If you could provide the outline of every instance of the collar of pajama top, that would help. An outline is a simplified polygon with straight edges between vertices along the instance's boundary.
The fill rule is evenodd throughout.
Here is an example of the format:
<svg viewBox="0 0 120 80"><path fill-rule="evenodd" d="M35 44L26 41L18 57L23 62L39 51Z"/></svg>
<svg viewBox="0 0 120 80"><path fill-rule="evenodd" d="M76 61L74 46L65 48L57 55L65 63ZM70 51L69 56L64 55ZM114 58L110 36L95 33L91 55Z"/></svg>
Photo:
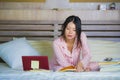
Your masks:
<svg viewBox="0 0 120 80"><path fill-rule="evenodd" d="M62 49L63 53L63 54L67 60L67 61L73 65L77 65L75 64L79 61L77 60L81 58L79 58L80 56L80 47L78 50L77 45L77 38L76 38L73 46L72 53L68 50L67 45L64 39L61 37L60 39L61 47L63 50Z"/></svg>

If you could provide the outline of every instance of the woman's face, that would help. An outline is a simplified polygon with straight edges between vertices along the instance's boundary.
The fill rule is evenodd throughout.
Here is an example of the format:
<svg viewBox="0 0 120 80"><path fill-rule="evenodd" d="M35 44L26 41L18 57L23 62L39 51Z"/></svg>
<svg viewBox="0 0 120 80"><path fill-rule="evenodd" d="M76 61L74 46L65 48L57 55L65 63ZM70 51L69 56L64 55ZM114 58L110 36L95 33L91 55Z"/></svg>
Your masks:
<svg viewBox="0 0 120 80"><path fill-rule="evenodd" d="M65 38L68 40L74 40L76 36L76 28L74 23L72 22L68 23L68 24L65 30Z"/></svg>

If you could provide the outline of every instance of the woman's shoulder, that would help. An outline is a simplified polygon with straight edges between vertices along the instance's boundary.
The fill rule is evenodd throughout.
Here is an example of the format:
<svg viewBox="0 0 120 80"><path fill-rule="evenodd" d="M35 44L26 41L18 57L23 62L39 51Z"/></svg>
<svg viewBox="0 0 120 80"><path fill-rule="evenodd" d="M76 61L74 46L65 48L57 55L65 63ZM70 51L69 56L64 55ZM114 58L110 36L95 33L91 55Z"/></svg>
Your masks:
<svg viewBox="0 0 120 80"><path fill-rule="evenodd" d="M85 32L81 32L81 36L86 36Z"/></svg>
<svg viewBox="0 0 120 80"><path fill-rule="evenodd" d="M62 42L63 38L61 37L57 37L59 38L54 39L53 43L58 43Z"/></svg>

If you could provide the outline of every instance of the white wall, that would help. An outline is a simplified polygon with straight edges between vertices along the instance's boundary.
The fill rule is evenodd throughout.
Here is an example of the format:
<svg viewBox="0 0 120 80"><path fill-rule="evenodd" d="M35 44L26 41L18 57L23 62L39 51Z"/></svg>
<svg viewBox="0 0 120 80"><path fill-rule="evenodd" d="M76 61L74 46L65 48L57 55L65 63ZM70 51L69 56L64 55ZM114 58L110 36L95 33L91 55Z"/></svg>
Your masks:
<svg viewBox="0 0 120 80"><path fill-rule="evenodd" d="M46 0L46 2L44 3L37 3L33 2L35 3L31 2L0 2L0 9L52 9L56 8L63 9L73 9L88 10L94 10L98 9L98 5L103 4L101 5L106 5L108 9L110 2L106 3L94 3L96 2L92 3L94 2L89 3L91 2L85 3L70 3L69 0ZM119 10L120 10L120 3L116 3L116 9Z"/></svg>
<svg viewBox="0 0 120 80"><path fill-rule="evenodd" d="M103 4L101 5L106 5L108 10L109 8L109 4L111 4L111 2L105 3L98 3L96 2L92 3L94 2L89 3L91 2L81 3L70 3L69 0L59 0L61 1L55 0L46 0L46 2L44 6L41 6L41 8L46 9L51 9L55 8L64 9L83 9L84 10L91 9L89 10L94 9L94 10L98 9L98 5ZM116 3L116 9L120 9L120 3Z"/></svg>

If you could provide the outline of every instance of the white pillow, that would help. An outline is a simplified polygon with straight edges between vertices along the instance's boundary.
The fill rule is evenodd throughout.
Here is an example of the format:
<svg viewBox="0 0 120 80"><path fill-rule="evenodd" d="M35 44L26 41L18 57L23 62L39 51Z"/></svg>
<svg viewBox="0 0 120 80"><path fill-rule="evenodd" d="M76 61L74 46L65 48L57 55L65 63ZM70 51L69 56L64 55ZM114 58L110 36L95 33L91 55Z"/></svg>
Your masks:
<svg viewBox="0 0 120 80"><path fill-rule="evenodd" d="M0 55L1 57L11 68L16 69L22 69L23 68L22 63L22 58L20 57L25 56L39 56L40 55L29 43L25 38L18 38L20 39L16 39L2 44L0 44Z"/></svg>

